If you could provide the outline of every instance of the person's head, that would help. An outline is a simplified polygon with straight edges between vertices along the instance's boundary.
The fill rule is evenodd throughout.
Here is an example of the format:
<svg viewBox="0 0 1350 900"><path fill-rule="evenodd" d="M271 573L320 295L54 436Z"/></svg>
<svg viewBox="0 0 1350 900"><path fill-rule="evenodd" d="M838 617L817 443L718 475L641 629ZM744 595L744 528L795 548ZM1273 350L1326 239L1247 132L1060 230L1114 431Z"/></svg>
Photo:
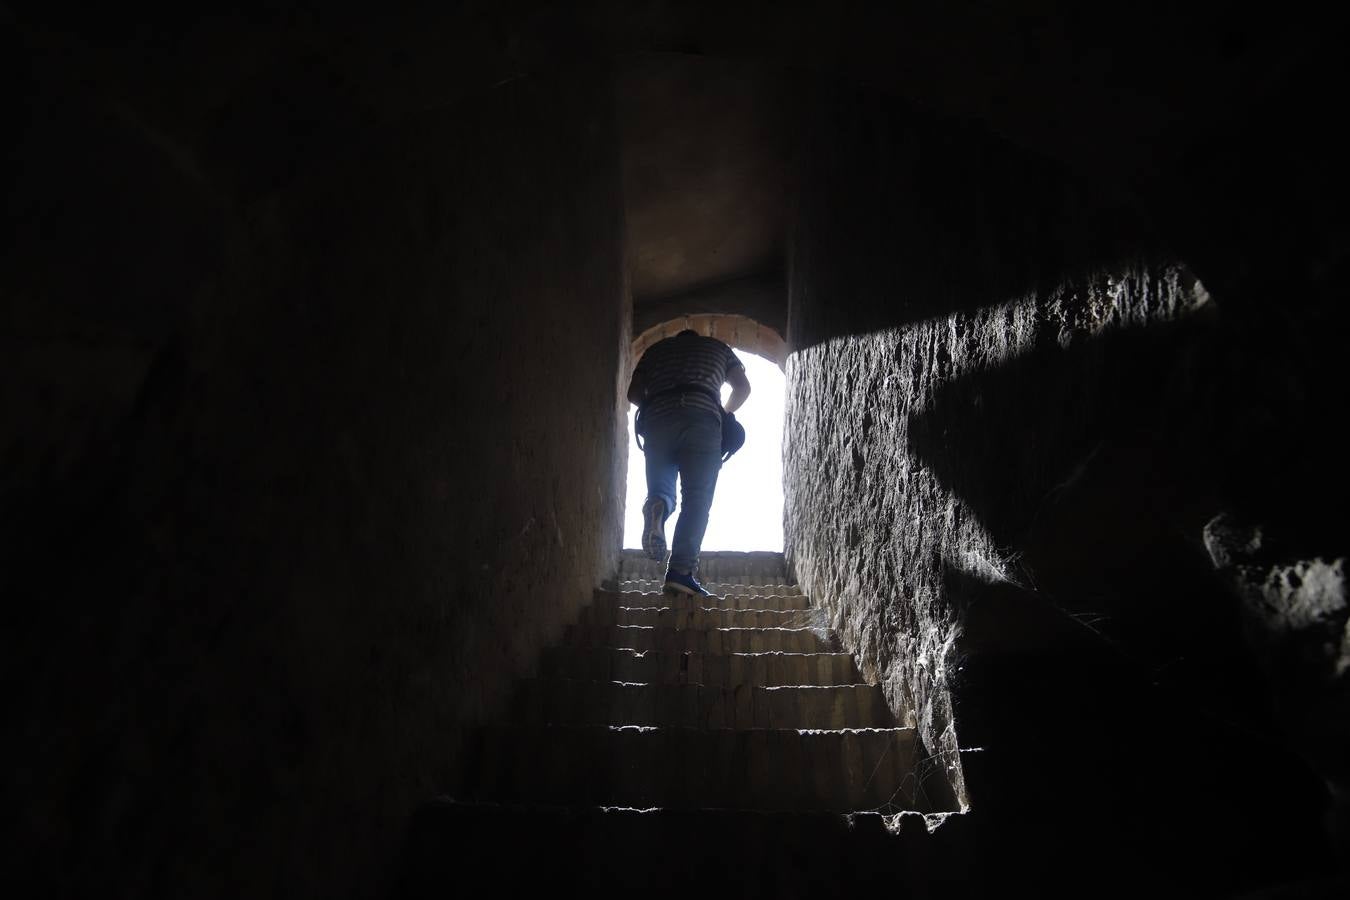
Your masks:
<svg viewBox="0 0 1350 900"><path fill-rule="evenodd" d="M679 337L691 335L694 336L698 336L699 333L693 329L685 329L681 331L675 336Z"/></svg>

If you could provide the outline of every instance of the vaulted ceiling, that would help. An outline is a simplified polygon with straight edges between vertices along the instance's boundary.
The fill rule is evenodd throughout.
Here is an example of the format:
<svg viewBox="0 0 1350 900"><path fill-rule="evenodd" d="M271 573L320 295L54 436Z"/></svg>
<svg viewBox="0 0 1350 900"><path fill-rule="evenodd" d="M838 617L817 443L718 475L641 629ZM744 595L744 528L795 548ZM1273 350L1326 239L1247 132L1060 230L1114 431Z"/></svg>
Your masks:
<svg viewBox="0 0 1350 900"><path fill-rule="evenodd" d="M631 282L639 330L666 313L713 311L718 304L746 305L746 298L763 295L766 305L761 317L773 317L773 299L781 306L781 284L792 150L787 120L786 82L781 74L750 63L671 53L629 55L619 63L618 96Z"/></svg>

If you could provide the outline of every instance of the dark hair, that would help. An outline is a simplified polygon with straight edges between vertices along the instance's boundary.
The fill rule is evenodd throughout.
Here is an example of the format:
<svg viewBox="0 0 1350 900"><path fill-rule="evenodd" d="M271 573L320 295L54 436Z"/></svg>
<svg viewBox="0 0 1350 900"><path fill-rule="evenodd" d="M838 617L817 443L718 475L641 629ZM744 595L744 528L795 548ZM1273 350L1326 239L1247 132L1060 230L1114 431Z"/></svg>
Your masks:
<svg viewBox="0 0 1350 900"><path fill-rule="evenodd" d="M698 336L699 332L694 329L685 329L679 332L678 332L677 336L689 335L693 335Z"/></svg>

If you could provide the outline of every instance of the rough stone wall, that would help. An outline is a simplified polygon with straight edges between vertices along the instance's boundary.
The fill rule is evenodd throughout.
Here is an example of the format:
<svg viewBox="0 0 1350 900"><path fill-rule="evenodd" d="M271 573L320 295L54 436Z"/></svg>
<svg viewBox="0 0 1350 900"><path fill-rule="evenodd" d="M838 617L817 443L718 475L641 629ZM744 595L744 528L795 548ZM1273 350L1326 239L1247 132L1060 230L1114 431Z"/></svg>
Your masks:
<svg viewBox="0 0 1350 900"><path fill-rule="evenodd" d="M1297 740L1301 754L1328 781L1333 798L1326 820L1343 859L1350 856L1350 735L1350 721L1345 714L1350 708L1350 617L1345 558L1298 558L1296 545L1265 534L1262 529L1225 512L1206 523L1203 540L1216 566L1241 600L1244 630L1272 684L1273 704L1282 727Z"/></svg>
<svg viewBox="0 0 1350 900"><path fill-rule="evenodd" d="M612 85L605 71L569 70L513 80L480 97L417 111L353 108L322 69L259 73L237 90L178 60L146 82L71 49L58 65L33 60L13 208L23 228L6 252L3 284L3 561L0 593L18 616L4 629L3 666L12 704L4 792L19 817L24 871L57 896L347 896L379 893L410 810L448 785L462 727L490 707L616 566L621 533L625 439L620 395L630 334Z"/></svg>
<svg viewBox="0 0 1350 900"><path fill-rule="evenodd" d="M1326 871L1328 848L1319 813L1328 795L1295 739L1278 728L1234 598L1216 575L1202 541L1204 523L1227 504L1270 491L1260 459L1278 445L1248 445L1244 430L1270 398L1269 383L1248 376L1256 336L1245 317L1230 317L1175 255L1152 243L1145 219L1004 143L863 91L829 89L806 118L807 143L790 258L788 405L785 427L785 544L790 569L817 604L824 606L866 676L881 683L899 715L916 724L933 760L920 776L931 802L968 806L992 853L1055 879L1123 867L1125 848L1140 846L1191 890L1211 890ZM1189 803L1207 811L1192 831L1159 823L1151 803ZM1277 765L1282 788L1256 797L1234 787ZM1261 821L1289 822L1275 851Z"/></svg>
<svg viewBox="0 0 1350 900"><path fill-rule="evenodd" d="M1179 268L1139 266L1077 284L1066 284L1052 297L1034 295L988 309L957 313L900 328L834 339L794 352L789 360L784 479L791 486L785 510L793 570L810 595L829 607L845 644L853 648L865 677L882 685L894 708L919 730L930 752L939 752L960 802L966 802L948 686L959 660L960 606L947 587L952 571L982 582L1019 582L1024 575L1008 533L1029 521L1063 469L1065 448L1046 445L1054 441L1081 447L1087 407L1109 393L1102 381L1064 383L1039 399L1065 416L1054 434L987 448L1002 458L978 460L1001 468L994 487L978 497L997 502L975 509L946 479L952 459L933 459L931 433L952 411L947 392L961 380L1000 369L1041 349L1040 339L1062 344L1097 337L1112 329L1174 321L1199 309L1208 298ZM981 413L984 401L977 391L967 412ZM993 514L1004 527L995 531L987 519Z"/></svg>
<svg viewBox="0 0 1350 900"><path fill-rule="evenodd" d="M1038 455L1068 436L1060 433L1094 400L1088 387L1075 409L1061 409L1039 443L1007 441L1008 461L991 460L985 440L956 467L962 479L981 478L977 515L955 490L951 447L942 446L953 410L943 396L976 374L996 371L1046 345L1070 343L1129 315L1148 318L1140 297L1161 272L1094 269L1093 262L1131 255L1111 227L1101 227L1055 170L987 137L860 91L824 88L817 97L811 131L823 136L807 144L790 261L788 400L785 427L785 543L793 571L810 594L834 610L838 630L857 655L862 672L882 682L898 714L915 723L931 752L941 753L944 774L960 803L966 802L946 685L953 673L959 613L945 585L953 568L986 579L1003 577L1012 551L1008 532L988 520L1025 507L1055 462ZM1056 449L1061 456L1083 451L1080 435ZM1029 413L1022 402L1009 415Z"/></svg>

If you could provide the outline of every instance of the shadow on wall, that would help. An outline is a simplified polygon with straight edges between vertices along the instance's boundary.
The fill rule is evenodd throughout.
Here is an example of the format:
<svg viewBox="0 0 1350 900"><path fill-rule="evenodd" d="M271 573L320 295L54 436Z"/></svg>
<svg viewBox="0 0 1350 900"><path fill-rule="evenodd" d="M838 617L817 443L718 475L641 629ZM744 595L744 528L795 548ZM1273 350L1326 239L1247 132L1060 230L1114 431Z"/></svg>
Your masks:
<svg viewBox="0 0 1350 900"><path fill-rule="evenodd" d="M1230 896L1255 884L1324 877L1334 874L1319 813L1324 809L1325 784L1266 726L1255 698L1260 696L1249 662L1217 671L1245 701L1242 708L1215 709L1206 691L1174 682L1126 644L1104 639L1099 622L1059 609L1044 597L1007 583L991 583L949 566L942 575L946 593L962 611L961 653L955 661L952 688L963 747L961 762L981 832L998 836L987 844L989 870L1017 872L1034 884L1097 883L1110 871L1102 896ZM1230 639L1232 622L1214 621L1211 635L1216 646ZM1120 856L1137 865L1118 866Z"/></svg>
<svg viewBox="0 0 1350 900"><path fill-rule="evenodd" d="M1201 540L1206 521L1226 508L1279 532L1296 559L1343 554L1349 532L1342 442L1326 433L1331 410L1343 407L1343 241L1325 217L1344 180L1330 145L1308 146L1279 127L1245 139L1249 116L1231 136L1177 135L1201 151L1176 168L1175 148L1140 156L1138 178L1084 178L1008 142L863 89L834 85L805 100L801 190L790 239L787 547L790 563L807 592L828 606L846 646L946 765L976 813L1002 819L1001 837L1027 851L1017 865L1063 866L1065 846L1087 871L1221 893L1326 870L1327 842L1317 831L1330 794L1306 760L1350 759L1344 733L1280 731L1271 698L1306 711L1301 720L1347 721L1326 687L1258 673L1239 608ZM1307 108L1322 87L1302 84L1247 107L1267 122L1317 121ZM1194 303L1199 287L1177 259L1222 290L1218 304ZM1074 625L1069 643L1046 640L1047 615ZM1344 762L1316 769L1332 785L1345 784ZM1265 850L1259 835L1283 821L1295 822ZM1145 873L1142 861L1184 868L1185 875ZM1006 640L981 648L974 637L980 630ZM1248 604L1279 592L1258 582ZM1164 811L1183 805L1195 813L1186 823ZM1031 808L1044 813L1030 829L1024 816Z"/></svg>
<svg viewBox="0 0 1350 900"><path fill-rule="evenodd" d="M1223 320L1202 287L1182 267L1139 264L1065 283L1049 295L826 341L794 353L789 370L789 548L796 572L811 593L828 603L867 677L881 682L895 706L914 720L931 755L941 757L958 793L974 810L1016 831L1016 816L1031 806L1077 818L1084 827L1040 835L1039 844L1085 853L1105 841L1153 842L1152 855L1204 869L1235 854L1245 861L1224 872L1231 888L1299 871L1328 872L1328 837L1318 829L1329 795L1307 761L1327 755L1293 747L1272 713L1271 694L1245 642L1238 605L1216 574L1200 538L1223 498L1239 497L1244 467L1257 464L1264 447L1229 452L1240 436L1247 381L1229 356ZM1207 811L1202 841L1136 807L1123 816L1117 807L1146 794L1152 802L1193 804ZM1277 794L1233 790L1276 760L1288 787ZM1296 821L1278 840L1279 864L1263 860L1262 821Z"/></svg>
<svg viewBox="0 0 1350 900"><path fill-rule="evenodd" d="M1188 513L1194 521L1174 523L1199 546L1199 530L1214 508L1221 487L1210 449L1218 439L1214 395L1221 387L1212 380L1216 312L1201 292L1196 303L1180 299L1171 319L1137 324L1083 321L1083 317L1015 305L950 320L951 345L937 349L932 393L909 409L905 430L908 448L953 494L979 511L978 518L997 546L1014 546L1033 524L1039 512L1073 489L1091 467L1102 465L1103 448L1122 442L1149 444L1137 451L1148 454L1129 476L1128 492L1151 491L1158 510L1184 497L1188 506L1165 510L1171 520ZM1066 285L1060 297L1082 308L1109 295L1113 288L1105 276L1097 286ZM1000 328L1020 335L1004 359L987 359L987 331ZM923 349L902 338L894 348L898 367L910 366ZM1181 296L1194 296L1194 291L1178 283Z"/></svg>
<svg viewBox="0 0 1350 900"><path fill-rule="evenodd" d="M1202 303L1181 316L1094 333L1080 328L1040 336L1032 350L996 366L963 374L938 386L924 407L908 415L906 430L909 451L1012 558L1002 574L1085 627L1109 651L1129 657L1137 677L1198 716L1196 729L1212 731L1209 765L1238 765L1242 747L1255 742L1307 777L1313 769L1333 786L1346 784L1350 729L1328 723L1344 721L1345 687L1335 687L1346 652L1329 649L1344 632L1344 580L1332 558L1344 549L1335 542L1336 523L1291 503L1283 488L1301 460L1318 472L1334 468L1325 451L1262 434L1261 413L1273 394L1287 410L1297 410L1301 397L1279 395L1290 386L1264 383L1283 364L1278 351L1235 358L1224 316L1196 284ZM1262 551L1256 565L1236 568L1239 581L1258 582L1267 574L1295 572L1279 590L1235 595L1231 578L1216 575L1207 523L1229 508L1297 524L1244 538ZM1323 789L1300 795L1310 822L1328 801ZM1327 583L1302 585L1298 573L1313 568L1329 573ZM1122 292L1163 297L1167 289L1145 285ZM1332 644L1311 649L1325 631ZM1085 290L1064 295L1088 297L1102 293Z"/></svg>

